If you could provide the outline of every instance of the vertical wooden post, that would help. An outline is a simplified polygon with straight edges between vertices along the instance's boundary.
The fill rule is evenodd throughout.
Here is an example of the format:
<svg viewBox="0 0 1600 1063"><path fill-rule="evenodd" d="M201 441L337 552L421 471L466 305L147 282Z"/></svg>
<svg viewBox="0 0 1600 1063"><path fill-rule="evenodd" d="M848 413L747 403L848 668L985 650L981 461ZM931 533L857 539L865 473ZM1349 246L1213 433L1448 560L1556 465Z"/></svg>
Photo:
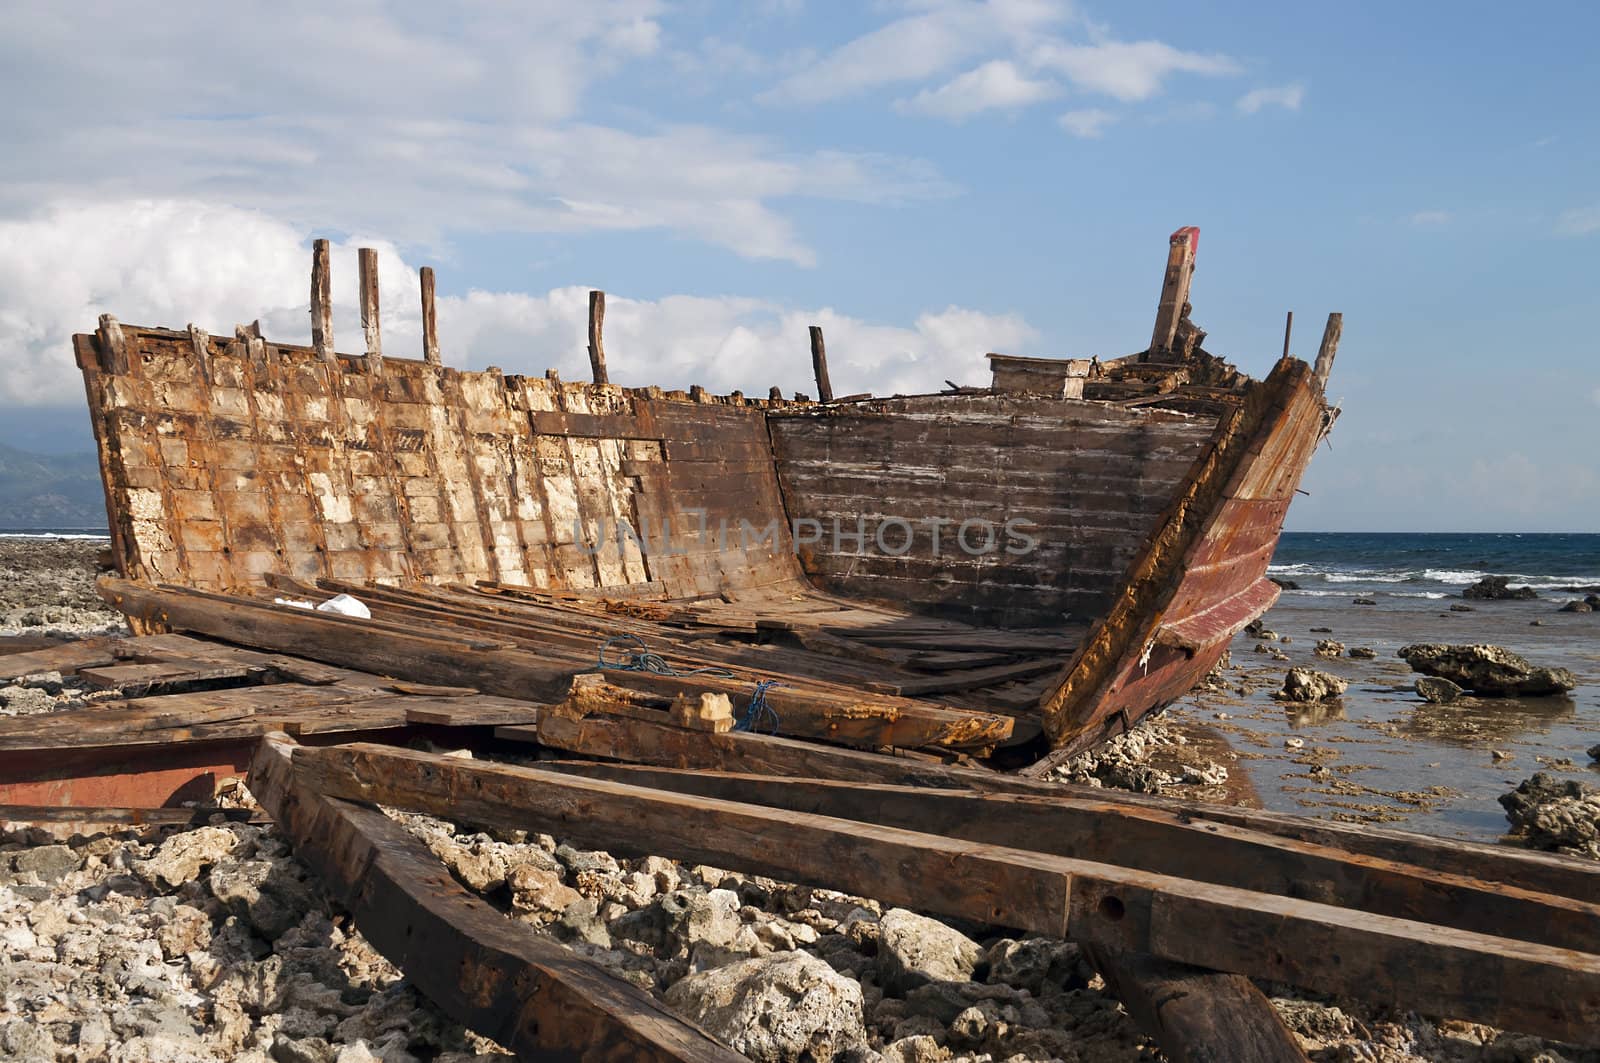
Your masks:
<svg viewBox="0 0 1600 1063"><path fill-rule="evenodd" d="M603 344L603 328L605 309L605 292L593 289L589 294L588 349L594 384L609 384Z"/></svg>
<svg viewBox="0 0 1600 1063"><path fill-rule="evenodd" d="M109 314L101 314L99 318L99 327L97 331L101 370L109 374L128 374L133 366L128 342L117 318Z"/></svg>
<svg viewBox="0 0 1600 1063"><path fill-rule="evenodd" d="M1292 330L1293 314L1292 310L1286 312L1286 320L1282 356L1286 358L1290 355L1290 343Z"/></svg>
<svg viewBox="0 0 1600 1063"><path fill-rule="evenodd" d="M330 260L329 242L325 239L314 240L310 296L310 308L312 323L312 345L321 360L332 363L335 359L332 319Z"/></svg>
<svg viewBox="0 0 1600 1063"><path fill-rule="evenodd" d="M819 402L830 402L834 399L827 367L823 332L820 326L814 325L809 328L813 366L818 392Z"/></svg>
<svg viewBox="0 0 1600 1063"><path fill-rule="evenodd" d="M433 268L425 265L420 271L423 353L424 359L428 364L441 365L441 360L437 335L435 301L435 277Z"/></svg>
<svg viewBox="0 0 1600 1063"><path fill-rule="evenodd" d="M1313 372L1320 385L1325 385L1331 372L1331 368L1342 334L1342 313L1330 313L1326 325Z"/></svg>
<svg viewBox="0 0 1600 1063"><path fill-rule="evenodd" d="M1158 355L1171 350L1179 322L1188 299L1200 232L1197 227L1189 226L1175 231L1169 239L1169 253L1150 351L1151 355Z"/></svg>
<svg viewBox="0 0 1600 1063"><path fill-rule="evenodd" d="M359 253L359 293L361 322L365 338L366 354L375 367L381 366L382 356L379 314L379 286L377 252L370 248L360 248Z"/></svg>

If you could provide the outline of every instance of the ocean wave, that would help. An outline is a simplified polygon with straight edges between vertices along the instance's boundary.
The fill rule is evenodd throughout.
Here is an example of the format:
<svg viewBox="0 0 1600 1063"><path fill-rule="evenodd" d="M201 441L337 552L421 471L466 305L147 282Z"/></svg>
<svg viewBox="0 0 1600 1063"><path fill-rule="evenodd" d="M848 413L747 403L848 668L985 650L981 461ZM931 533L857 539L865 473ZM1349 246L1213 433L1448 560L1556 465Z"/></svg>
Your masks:
<svg viewBox="0 0 1600 1063"><path fill-rule="evenodd" d="M1319 581L1330 584L1393 584L1397 583L1440 584L1453 587L1466 587L1492 575L1505 575L1511 586L1531 586L1537 589L1574 585L1600 585L1600 575L1543 573L1535 574L1479 570L1463 570L1443 568L1395 569L1319 566L1310 562L1268 566L1269 574L1291 577L1298 581Z"/></svg>
<svg viewBox="0 0 1600 1063"><path fill-rule="evenodd" d="M0 532L0 539L43 539L94 540L109 541L109 534L103 533L69 533L47 532Z"/></svg>

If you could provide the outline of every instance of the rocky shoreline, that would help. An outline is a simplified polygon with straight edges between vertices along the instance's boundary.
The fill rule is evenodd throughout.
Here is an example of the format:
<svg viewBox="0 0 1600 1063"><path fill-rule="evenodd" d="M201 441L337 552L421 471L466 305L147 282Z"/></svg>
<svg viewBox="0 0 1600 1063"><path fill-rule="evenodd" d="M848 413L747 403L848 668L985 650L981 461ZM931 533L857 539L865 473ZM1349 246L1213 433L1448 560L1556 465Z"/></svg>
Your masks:
<svg viewBox="0 0 1600 1063"><path fill-rule="evenodd" d="M440 857L461 883L507 914L649 992L754 1060L919 1063L978 1061L1104 1063L1161 1058L1070 942L939 920L863 898L650 856L632 860L572 847L551 836L496 832L390 811ZM231 1061L288 1063L461 1063L511 1058L442 1015L367 943L240 786L224 802L236 810L198 826L61 836L17 824L0 833L0 1057L18 1060ZM1442 1021L1265 986L1312 1060L1600 1062L1600 1055L1458 1021ZM1236 756L1196 727L1154 720L1060 768L1057 776L1087 784L1242 801ZM78 591L15 605L15 599L61 583L53 577L18 591L9 574L24 567L9 559L0 568L0 608L38 610L35 631L70 623L107 623ZM48 675L0 689L3 711L31 713L93 700L71 680ZM1561 811L1592 798L1531 789L1523 818L1561 846L1584 837L1561 828ZM94 551L79 550L80 570L58 559L58 568L87 588ZM1253 680L1226 672L1212 679L1213 690L1235 691Z"/></svg>

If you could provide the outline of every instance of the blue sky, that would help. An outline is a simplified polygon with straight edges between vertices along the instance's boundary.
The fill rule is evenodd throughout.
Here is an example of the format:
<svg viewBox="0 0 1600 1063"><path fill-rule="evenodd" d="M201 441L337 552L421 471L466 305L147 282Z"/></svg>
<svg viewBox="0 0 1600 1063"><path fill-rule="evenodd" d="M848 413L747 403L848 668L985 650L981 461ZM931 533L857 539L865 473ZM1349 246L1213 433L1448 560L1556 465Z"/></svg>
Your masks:
<svg viewBox="0 0 1600 1063"><path fill-rule="evenodd" d="M87 426L66 340L107 310L128 321L227 329L261 316L271 337L303 342L309 239L333 236L341 347L354 336L354 246L377 243L384 256L387 347L415 345L414 268L437 265L446 361L582 375L583 291L606 288L612 377L622 383L809 389L805 324L825 325L836 390L934 390L947 378L983 382L982 352L1119 356L1147 344L1168 232L1188 223L1203 229L1193 300L1209 349L1260 375L1279 352L1284 310L1296 311L1295 353L1312 355L1327 311L1345 313L1345 339L1329 390L1346 411L1289 518L1297 530L1600 530L1600 364L1594 263L1600 256L1600 139L1593 81L1600 16L1591 6L1548 4L1516 15L1489 5L1072 4L1047 0L713 3L610 0L588 4L10 4L0 15L0 80L15 105L0 120L0 388L0 443L57 451L84 445Z"/></svg>

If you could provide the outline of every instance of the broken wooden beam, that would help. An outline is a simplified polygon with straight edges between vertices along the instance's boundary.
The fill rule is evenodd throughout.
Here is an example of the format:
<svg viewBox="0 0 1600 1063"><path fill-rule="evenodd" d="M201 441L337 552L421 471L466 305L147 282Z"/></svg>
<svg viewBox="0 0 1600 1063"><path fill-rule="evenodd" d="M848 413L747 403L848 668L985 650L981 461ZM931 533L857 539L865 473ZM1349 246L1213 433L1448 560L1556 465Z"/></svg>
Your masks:
<svg viewBox="0 0 1600 1063"><path fill-rule="evenodd" d="M313 242L313 261L310 292L310 306L312 337L312 345L318 358L324 362L331 363L336 360L334 345L332 317L331 270L329 240L318 239Z"/></svg>
<svg viewBox="0 0 1600 1063"><path fill-rule="evenodd" d="M423 357L427 363L436 366L442 364L438 340L435 298L435 276L433 268L429 266L422 266L419 272L421 301Z"/></svg>
<svg viewBox="0 0 1600 1063"><path fill-rule="evenodd" d="M597 384L608 384L609 380L603 343L603 335L605 308L605 292L593 289L589 294L588 339L588 352L591 365L593 382Z"/></svg>
<svg viewBox="0 0 1600 1063"><path fill-rule="evenodd" d="M809 329L810 345L814 374L818 392L818 401L826 403L833 401L833 392L828 370L823 332L821 326L813 325Z"/></svg>
<svg viewBox="0 0 1600 1063"><path fill-rule="evenodd" d="M295 770L322 793L492 826L547 831L579 844L630 855L659 855L845 891L946 914L1387 1004L1400 1000L1416 1010L1587 1045L1600 1045L1600 956L1105 864L859 822L679 794L499 764L488 764L363 744L294 751Z"/></svg>
<svg viewBox="0 0 1600 1063"><path fill-rule="evenodd" d="M329 797L307 783L290 753L296 748L287 735L264 738L250 767L249 789L289 838L298 857L314 869L337 899L350 910L361 933L426 996L452 1018L527 1059L678 1061L682 1063L736 1063L743 1058L669 1010L649 994L614 978L572 952L502 914L461 886L425 844L378 810Z"/></svg>
<svg viewBox="0 0 1600 1063"><path fill-rule="evenodd" d="M536 727L502 727L495 734L508 740L535 743L582 756L612 758L646 765L777 776L789 776L1014 794L1045 802L1073 797L1163 810L1186 820L1234 826L1433 871L1488 881L1592 903L1600 893L1600 862L1454 839L1444 840L1394 830L1316 820L1301 816L1039 781L999 772L881 755L772 736L741 733L708 736L661 724L594 717L575 720L545 715Z"/></svg>
<svg viewBox="0 0 1600 1063"><path fill-rule="evenodd" d="M550 761L537 768L723 800L736 800L796 812L848 819L1084 859L1254 891L1313 900L1346 908L1600 954L1600 904L1372 857L1235 826L1201 821L1168 809L1083 797L1080 790L1045 801L1033 797L930 789L924 787L611 764ZM1418 845L1450 846L1451 842L1417 836Z"/></svg>
<svg viewBox="0 0 1600 1063"><path fill-rule="evenodd" d="M93 637L16 653L10 653L0 656L0 683L10 682L26 676L53 671L72 673L84 668L106 666L117 663L120 640L109 637Z"/></svg>
<svg viewBox="0 0 1600 1063"><path fill-rule="evenodd" d="M1169 239L1169 251L1155 325L1149 350L1152 355L1159 355L1172 349L1179 323L1188 300L1200 232L1198 227L1188 226L1176 230Z"/></svg>
<svg viewBox="0 0 1600 1063"><path fill-rule="evenodd" d="M1087 945L1083 953L1104 978L1108 989L1121 1001L1140 1028L1157 1041L1168 1063L1303 1063L1307 1058L1297 1039L1265 994L1248 978L1106 947Z"/></svg>
<svg viewBox="0 0 1600 1063"><path fill-rule="evenodd" d="M359 264L359 286L360 316L365 342L365 351L371 370L381 369L382 357L379 294L379 277L377 251L371 248L362 248L358 250Z"/></svg>
<svg viewBox="0 0 1600 1063"><path fill-rule="evenodd" d="M1312 374L1321 386L1326 386L1342 335L1342 313L1335 312L1329 314Z"/></svg>

